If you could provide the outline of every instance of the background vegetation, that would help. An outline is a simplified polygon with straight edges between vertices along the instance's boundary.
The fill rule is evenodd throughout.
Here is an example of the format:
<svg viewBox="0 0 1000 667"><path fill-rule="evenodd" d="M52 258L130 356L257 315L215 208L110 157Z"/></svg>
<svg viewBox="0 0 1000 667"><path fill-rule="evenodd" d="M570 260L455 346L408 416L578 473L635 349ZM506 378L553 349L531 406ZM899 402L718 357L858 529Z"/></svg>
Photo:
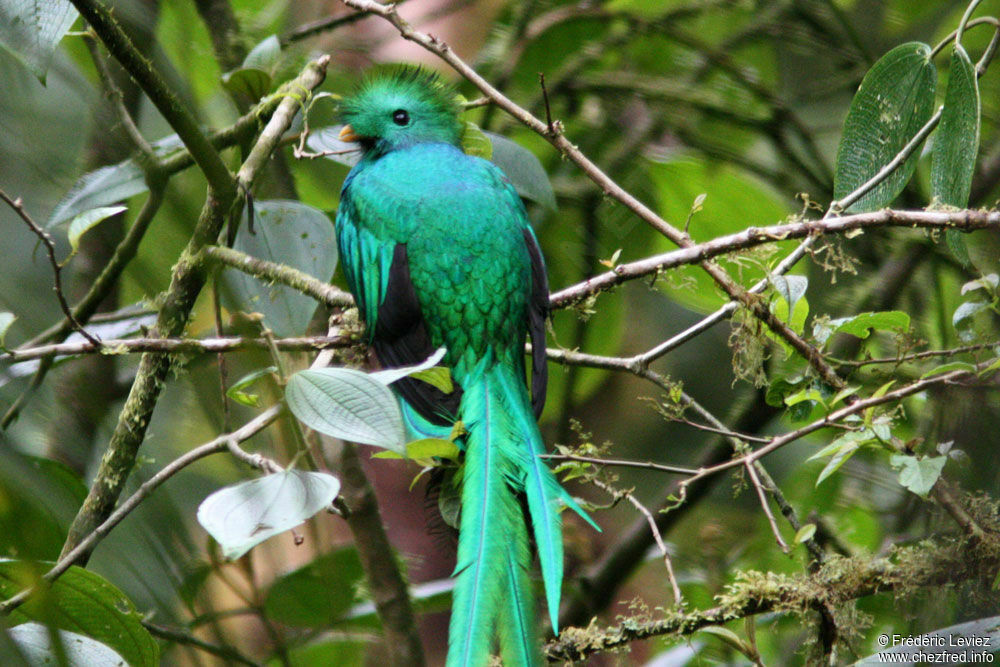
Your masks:
<svg viewBox="0 0 1000 667"><path fill-rule="evenodd" d="M568 516L564 631L545 647L553 660L589 660L591 664L850 663L880 650L880 634L914 635L973 621L948 633L961 637L997 636L999 553L997 383L1000 80L990 63L1000 28L990 3L899 0L404 1L396 13L372 2L128 1L108 7L92 0L41 3L0 2L0 185L6 260L0 270L0 407L0 580L4 665L38 651L96 665L104 645L132 664L437 664L444 655L452 548L434 515L449 499L427 498L417 477L428 451L393 460L304 429L280 405L290 375L326 362L372 370L357 327L334 262L332 218L349 156L336 143L336 101L375 63L418 60L442 72L468 100L467 121L529 149L551 179L551 194L529 155L471 128L466 148L505 160L536 221L553 291L549 395L541 426L572 493L592 502L602 535ZM327 494L317 505L274 492L295 523L332 504L293 533L284 532L229 562L258 540L222 527L221 546L197 523L227 518L232 505L197 510L211 492L252 479L292 481ZM374 425L394 448L391 419L375 413ZM227 245L315 278L227 253ZM256 236L238 222L250 201Z"/></svg>

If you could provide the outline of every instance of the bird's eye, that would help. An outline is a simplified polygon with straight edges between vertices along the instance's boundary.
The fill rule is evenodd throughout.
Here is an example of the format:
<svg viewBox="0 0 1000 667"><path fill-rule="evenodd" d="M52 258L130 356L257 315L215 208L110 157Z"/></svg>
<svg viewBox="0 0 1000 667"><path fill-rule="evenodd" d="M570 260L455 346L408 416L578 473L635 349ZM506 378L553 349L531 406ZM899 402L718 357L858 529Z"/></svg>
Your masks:
<svg viewBox="0 0 1000 667"><path fill-rule="evenodd" d="M400 126L405 126L409 124L410 118L408 112L402 109L398 109L393 112L392 117L394 123Z"/></svg>

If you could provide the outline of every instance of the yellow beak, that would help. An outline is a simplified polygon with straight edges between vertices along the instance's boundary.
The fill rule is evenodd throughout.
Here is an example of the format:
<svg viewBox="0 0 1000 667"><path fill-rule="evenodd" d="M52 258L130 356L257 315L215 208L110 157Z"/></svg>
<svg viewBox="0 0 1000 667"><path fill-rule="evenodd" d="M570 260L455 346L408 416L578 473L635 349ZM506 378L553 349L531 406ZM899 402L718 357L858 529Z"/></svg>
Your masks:
<svg viewBox="0 0 1000 667"><path fill-rule="evenodd" d="M339 140L346 142L354 142L358 141L362 138L355 133L351 125L344 125L339 134Z"/></svg>

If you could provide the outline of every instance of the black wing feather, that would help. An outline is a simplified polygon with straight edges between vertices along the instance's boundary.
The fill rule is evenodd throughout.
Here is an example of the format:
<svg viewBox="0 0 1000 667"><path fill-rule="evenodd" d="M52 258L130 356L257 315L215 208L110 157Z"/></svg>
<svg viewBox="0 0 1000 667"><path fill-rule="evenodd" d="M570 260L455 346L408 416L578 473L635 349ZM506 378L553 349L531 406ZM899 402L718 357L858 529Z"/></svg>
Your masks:
<svg viewBox="0 0 1000 667"><path fill-rule="evenodd" d="M536 419L540 417L546 400L547 380L546 340L545 322L550 308L548 282L544 260L534 235L530 230L524 229L523 234L531 262L532 287L528 308L528 331L532 346L531 390L532 404Z"/></svg>
<svg viewBox="0 0 1000 667"><path fill-rule="evenodd" d="M430 340L410 275L406 245L401 243L395 246L385 296L378 309L373 344L377 357L384 367L393 368L418 364L424 361L434 353L435 349ZM432 385L417 379L403 378L392 385L405 400L423 417L433 423L445 426L453 423L456 418L462 393L456 383L453 393L446 394Z"/></svg>

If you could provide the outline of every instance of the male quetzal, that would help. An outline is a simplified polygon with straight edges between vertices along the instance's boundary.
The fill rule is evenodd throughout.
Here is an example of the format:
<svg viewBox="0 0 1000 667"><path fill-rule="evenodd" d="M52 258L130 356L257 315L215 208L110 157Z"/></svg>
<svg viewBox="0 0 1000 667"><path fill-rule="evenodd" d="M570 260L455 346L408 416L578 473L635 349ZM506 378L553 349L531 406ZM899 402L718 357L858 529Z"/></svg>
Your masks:
<svg viewBox="0 0 1000 667"><path fill-rule="evenodd" d="M369 78L354 95L342 102L343 140L360 142L364 155L344 181L336 223L342 265L379 361L388 368L420 363L442 346L447 350L442 363L448 366L458 388L448 395L419 380L405 379L395 384L409 429L415 437L447 437L456 420L464 423L461 510L455 587L449 635L448 665L486 665L497 635L505 665L536 665L540 660L531 588L529 535L521 500L526 499L552 624L556 632L563 564L559 505L566 504L588 519L538 455L545 451L536 421L544 403L546 383L545 324L548 308L548 288L544 260L518 194L503 172L491 162L465 154L459 146L464 127L455 94L432 73L416 67L404 67ZM532 397L527 391L524 346L527 334L532 340Z"/></svg>

